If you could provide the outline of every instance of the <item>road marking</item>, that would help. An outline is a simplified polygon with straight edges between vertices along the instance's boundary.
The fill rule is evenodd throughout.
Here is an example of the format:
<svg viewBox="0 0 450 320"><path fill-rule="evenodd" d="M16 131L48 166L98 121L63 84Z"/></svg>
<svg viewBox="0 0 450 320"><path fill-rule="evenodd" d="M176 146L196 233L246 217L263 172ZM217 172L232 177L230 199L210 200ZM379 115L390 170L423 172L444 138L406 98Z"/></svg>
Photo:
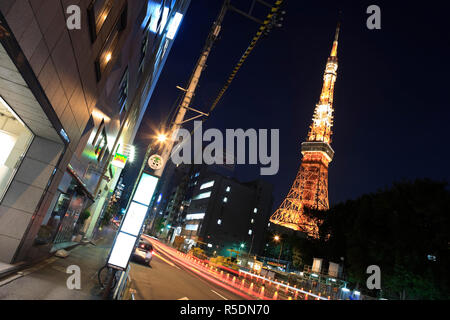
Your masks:
<svg viewBox="0 0 450 320"><path fill-rule="evenodd" d="M188 297L184 297L179 299L177 300L189 300Z"/></svg>
<svg viewBox="0 0 450 320"><path fill-rule="evenodd" d="M217 292L213 290L211 290L211 291L225 300L229 300L227 298Z"/></svg>

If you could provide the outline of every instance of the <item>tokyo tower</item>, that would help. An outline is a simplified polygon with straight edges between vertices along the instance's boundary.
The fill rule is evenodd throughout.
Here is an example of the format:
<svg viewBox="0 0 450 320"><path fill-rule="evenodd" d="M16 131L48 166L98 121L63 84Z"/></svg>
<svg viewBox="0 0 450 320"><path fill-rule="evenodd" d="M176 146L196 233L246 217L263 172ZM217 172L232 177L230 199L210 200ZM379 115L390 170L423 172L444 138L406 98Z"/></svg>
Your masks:
<svg viewBox="0 0 450 320"><path fill-rule="evenodd" d="M303 157L301 165L294 182L288 194L276 212L271 216L270 221L275 224L306 233L310 237L318 238L318 227L315 219L310 217L304 213L304 208L323 210L329 209L328 190L328 167L334 156L334 150L330 147L333 122L333 103L334 87L337 76L338 62L337 53L340 24L338 24L331 53L326 65L323 81L323 86L319 101L316 106L306 142L303 142L301 150Z"/></svg>

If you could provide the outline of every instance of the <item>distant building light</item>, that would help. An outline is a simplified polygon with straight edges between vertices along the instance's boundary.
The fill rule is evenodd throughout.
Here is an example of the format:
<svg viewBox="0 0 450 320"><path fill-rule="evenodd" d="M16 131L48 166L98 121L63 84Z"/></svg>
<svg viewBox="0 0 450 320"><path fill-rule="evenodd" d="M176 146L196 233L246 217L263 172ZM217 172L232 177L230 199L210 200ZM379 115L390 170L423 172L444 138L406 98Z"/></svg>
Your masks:
<svg viewBox="0 0 450 320"><path fill-rule="evenodd" d="M341 290L344 292L348 292L351 291L347 288L342 288Z"/></svg>
<svg viewBox="0 0 450 320"><path fill-rule="evenodd" d="M231 187L229 185L226 189L226 192L230 192L231 191Z"/></svg>
<svg viewBox="0 0 450 320"><path fill-rule="evenodd" d="M207 182L203 184L200 186L200 190L212 187L214 185L215 181L211 181Z"/></svg>
<svg viewBox="0 0 450 320"><path fill-rule="evenodd" d="M252 235L252 230L251 229L248 231L248 235Z"/></svg>
<svg viewBox="0 0 450 320"><path fill-rule="evenodd" d="M226 203L228 202L228 198L226 197L224 197L223 202Z"/></svg>
<svg viewBox="0 0 450 320"><path fill-rule="evenodd" d="M162 194L161 193L158 197L157 202L159 204L162 198Z"/></svg>
<svg viewBox="0 0 450 320"><path fill-rule="evenodd" d="M256 208L254 208L254 213L257 213L258 209Z"/></svg>
<svg viewBox="0 0 450 320"><path fill-rule="evenodd" d="M204 192L206 193L202 193L197 195L192 199L194 200L198 200L208 198L211 196L211 192Z"/></svg>
<svg viewBox="0 0 450 320"><path fill-rule="evenodd" d="M207 246L210 248L212 248L212 244L209 243Z"/></svg>
<svg viewBox="0 0 450 320"><path fill-rule="evenodd" d="M272 224L268 223L268 227L270 227L270 225Z"/></svg>
<svg viewBox="0 0 450 320"><path fill-rule="evenodd" d="M201 173L197 172L194 177L198 177L200 174Z"/></svg>
<svg viewBox="0 0 450 320"><path fill-rule="evenodd" d="M254 219L251 219L251 223L253 224L254 223Z"/></svg>
<svg viewBox="0 0 450 320"><path fill-rule="evenodd" d="M186 215L186 220L199 220L204 218L205 214L206 213L198 213L194 214L190 214Z"/></svg>
<svg viewBox="0 0 450 320"><path fill-rule="evenodd" d="M356 295L360 295L360 293L361 292L357 291L352 292Z"/></svg>
<svg viewBox="0 0 450 320"><path fill-rule="evenodd" d="M220 219L218 219L217 224L220 225L222 224L222 220Z"/></svg>
<svg viewBox="0 0 450 320"><path fill-rule="evenodd" d="M316 274L311 274L312 277L318 277L318 275Z"/></svg>
<svg viewBox="0 0 450 320"><path fill-rule="evenodd" d="M185 230L192 231L197 231L198 229L198 224L189 224L185 226Z"/></svg>

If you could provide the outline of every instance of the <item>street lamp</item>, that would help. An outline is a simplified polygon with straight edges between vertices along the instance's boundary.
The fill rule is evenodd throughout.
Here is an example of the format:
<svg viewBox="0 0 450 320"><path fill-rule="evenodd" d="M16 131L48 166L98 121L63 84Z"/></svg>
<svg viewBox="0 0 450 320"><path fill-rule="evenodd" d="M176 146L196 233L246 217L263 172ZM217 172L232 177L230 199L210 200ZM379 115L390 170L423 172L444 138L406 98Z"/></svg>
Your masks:
<svg viewBox="0 0 450 320"><path fill-rule="evenodd" d="M158 133L157 140L160 143L165 143L167 140L167 135L163 133L160 133L159 135Z"/></svg>

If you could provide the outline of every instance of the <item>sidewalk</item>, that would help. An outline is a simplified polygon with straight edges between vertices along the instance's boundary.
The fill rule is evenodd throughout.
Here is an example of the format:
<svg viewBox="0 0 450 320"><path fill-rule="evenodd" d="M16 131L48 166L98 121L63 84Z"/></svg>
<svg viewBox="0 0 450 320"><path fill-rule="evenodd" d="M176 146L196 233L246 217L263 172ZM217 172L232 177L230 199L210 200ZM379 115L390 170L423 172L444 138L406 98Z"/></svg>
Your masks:
<svg viewBox="0 0 450 320"><path fill-rule="evenodd" d="M96 241L96 247L92 244L80 245L69 251L70 255L66 258L52 257L36 265L13 274L7 278L0 281L0 300L96 300L101 299L100 293L100 289L97 278L97 271L105 264L116 230L110 229L106 229L104 233L100 239ZM66 281L71 274L66 273L67 267L75 264L81 268L81 290L70 290L67 288Z"/></svg>

